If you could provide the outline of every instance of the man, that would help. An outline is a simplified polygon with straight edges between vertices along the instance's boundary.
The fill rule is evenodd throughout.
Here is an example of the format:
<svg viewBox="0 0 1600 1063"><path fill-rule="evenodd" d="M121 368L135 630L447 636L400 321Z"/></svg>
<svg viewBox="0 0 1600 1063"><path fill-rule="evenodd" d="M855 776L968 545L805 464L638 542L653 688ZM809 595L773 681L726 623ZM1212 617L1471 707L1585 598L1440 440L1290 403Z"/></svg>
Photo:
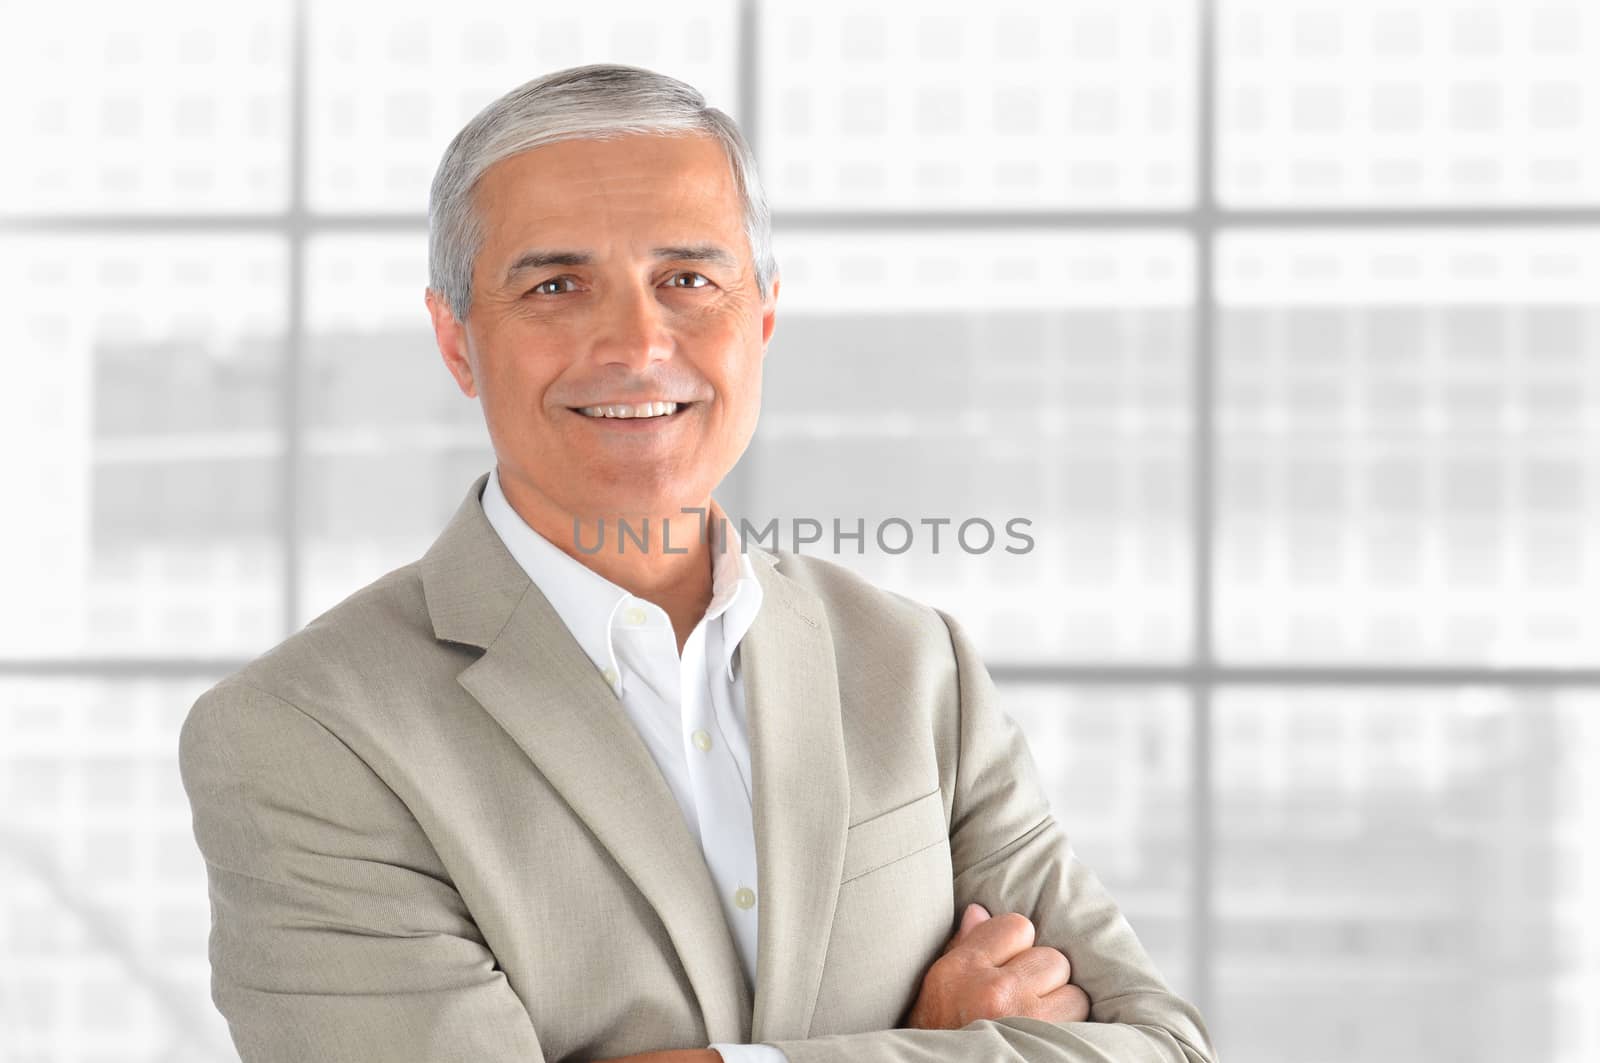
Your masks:
<svg viewBox="0 0 1600 1063"><path fill-rule="evenodd" d="M463 393L481 402L496 459L425 556L364 588L198 699L183 730L180 761L211 883L213 994L246 1061L512 1061L621 1059L650 1063L884 1060L1206 1061L1214 1058L1199 1014L1165 987L1128 925L1052 819L1030 756L966 634L945 614L873 587L840 566L743 542L712 495L753 435L779 288L766 209L747 146L730 120L687 85L635 67L591 66L556 73L515 90L472 119L447 149L432 188L428 306L442 357Z"/></svg>

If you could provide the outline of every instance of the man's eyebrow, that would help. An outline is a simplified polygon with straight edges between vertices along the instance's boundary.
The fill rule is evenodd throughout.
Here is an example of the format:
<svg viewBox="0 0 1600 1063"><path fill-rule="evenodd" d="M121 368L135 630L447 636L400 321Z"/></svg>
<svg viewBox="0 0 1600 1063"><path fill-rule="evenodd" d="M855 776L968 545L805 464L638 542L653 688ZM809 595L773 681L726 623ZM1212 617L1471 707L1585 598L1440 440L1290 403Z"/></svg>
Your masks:
<svg viewBox="0 0 1600 1063"><path fill-rule="evenodd" d="M739 259L731 252L718 244L702 243L703 244L668 246L654 248L652 254L656 259L671 260L706 261L734 269L739 267Z"/></svg>
<svg viewBox="0 0 1600 1063"><path fill-rule="evenodd" d="M534 249L522 253L506 271L505 280L507 284L523 273L552 266L579 266L593 264L593 255L580 251ZM711 262L732 269L738 268L739 260L731 251L717 244L703 243L702 244L662 246L652 249L652 257L658 260L678 260Z"/></svg>
<svg viewBox="0 0 1600 1063"><path fill-rule="evenodd" d="M530 250L519 256L506 271L505 278L508 283L521 273L551 266L573 266L586 265L592 263L592 256L585 252L564 251Z"/></svg>

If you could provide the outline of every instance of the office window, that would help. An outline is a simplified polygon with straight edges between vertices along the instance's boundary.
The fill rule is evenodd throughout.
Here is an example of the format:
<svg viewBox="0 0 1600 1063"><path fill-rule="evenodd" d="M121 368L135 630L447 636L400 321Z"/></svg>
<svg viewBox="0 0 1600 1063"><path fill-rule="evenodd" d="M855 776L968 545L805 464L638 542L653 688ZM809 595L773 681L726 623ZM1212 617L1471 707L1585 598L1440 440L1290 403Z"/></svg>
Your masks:
<svg viewBox="0 0 1600 1063"><path fill-rule="evenodd" d="M0 883L0 1009L9 1059L208 1061L235 1057L221 1017L210 1006L206 944L209 916L204 866L193 840L189 809L178 775L175 737L190 703L219 676L178 679L0 677L0 857L5 867Z"/></svg>
<svg viewBox="0 0 1600 1063"><path fill-rule="evenodd" d="M284 240L276 235L153 233L49 234L10 240L0 266L0 314L8 324L11 348L1 409L12 436L0 456L8 496L17 508L0 527L0 577L13 603L37 603L0 616L0 639L14 657L192 656L251 653L282 633L284 550L279 531L285 435L280 418L288 278Z"/></svg>
<svg viewBox="0 0 1600 1063"><path fill-rule="evenodd" d="M922 209L1180 205L1192 202L1195 163L1192 85L1196 60L1196 8L1163 0L1081 0L1072 4L1000 3L977 8L947 0L900 9L828 0L802 4L778 4L764 10L757 63L765 180L777 209Z"/></svg>
<svg viewBox="0 0 1600 1063"><path fill-rule="evenodd" d="M1584 663L1600 649L1600 618L1591 606L1600 590L1600 345L1600 229L1554 233L1504 229L1486 233L1350 231L1228 234L1219 255L1221 509L1217 605L1219 650L1227 659L1471 663L1493 666Z"/></svg>
<svg viewBox="0 0 1600 1063"><path fill-rule="evenodd" d="M1592 830L1600 795L1592 770L1600 751L1600 705L1591 691L1474 686L1431 690L1266 688L1222 690L1216 702L1215 968L1217 985L1216 1025L1228 1031L1235 1058L1379 1061L1395 1059L1583 1059L1594 1042L1598 1020L1590 1003L1600 988L1593 909L1600 896L1600 849ZM1330 1008L1317 1000L1368 1000L1359 1008Z"/></svg>
<svg viewBox="0 0 1600 1063"><path fill-rule="evenodd" d="M1216 6L1221 60L1218 67L1219 195L1228 205L1295 206L1307 203L1429 208L1448 205L1593 203L1600 192L1600 70L1594 60L1599 11L1580 0L1540 0L1517 4L1454 0L1432 4L1414 0L1229 0Z"/></svg>
<svg viewBox="0 0 1600 1063"><path fill-rule="evenodd" d="M196 0L167 0L160 8L106 3L8 5L0 50L0 81L9 104L0 110L0 142L10 146L0 174L0 201L8 211L103 215L137 212L281 212L288 204L291 7L288 0L254 2L217 21L213 5Z"/></svg>

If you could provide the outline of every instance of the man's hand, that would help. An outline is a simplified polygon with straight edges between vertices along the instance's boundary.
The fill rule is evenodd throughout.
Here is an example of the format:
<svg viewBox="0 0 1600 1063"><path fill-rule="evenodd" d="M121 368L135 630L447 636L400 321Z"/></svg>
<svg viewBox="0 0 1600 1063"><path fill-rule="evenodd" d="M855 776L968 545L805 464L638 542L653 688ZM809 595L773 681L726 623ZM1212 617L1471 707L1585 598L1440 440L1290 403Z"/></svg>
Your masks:
<svg viewBox="0 0 1600 1063"><path fill-rule="evenodd" d="M1049 946L1034 947L1035 929L1030 920L1016 912L993 917L980 904L967 907L957 932L925 974L918 998L908 1016L907 1025L917 1029L959 1029L976 1020L1021 1016L1053 1022L1085 1021L1089 1014L1089 1000L1083 989L1069 983L1070 965L1064 954Z"/></svg>

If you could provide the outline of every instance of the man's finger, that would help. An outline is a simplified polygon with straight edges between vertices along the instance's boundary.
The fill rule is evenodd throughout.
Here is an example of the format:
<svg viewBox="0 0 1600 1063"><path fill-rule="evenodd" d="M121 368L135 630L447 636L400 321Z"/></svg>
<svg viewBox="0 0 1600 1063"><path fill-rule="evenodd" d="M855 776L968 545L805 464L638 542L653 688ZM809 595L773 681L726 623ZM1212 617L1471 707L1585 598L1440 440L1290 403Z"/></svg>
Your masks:
<svg viewBox="0 0 1600 1063"><path fill-rule="evenodd" d="M1009 912L980 920L953 944L957 947L974 951L981 957L981 962L997 967L1003 966L1019 953L1034 945L1035 928L1031 921L1019 913Z"/></svg>
<svg viewBox="0 0 1600 1063"><path fill-rule="evenodd" d="M1049 946L1035 946L1019 953L1004 965L1004 969L1019 978L1024 986L1035 995L1041 997L1068 983L1071 971L1070 963L1062 952Z"/></svg>
<svg viewBox="0 0 1600 1063"><path fill-rule="evenodd" d="M1039 1008L1042 1013L1034 1016L1052 1022L1067 1022L1088 1021L1090 1010L1090 1001L1085 991L1076 985L1069 983L1039 998Z"/></svg>

